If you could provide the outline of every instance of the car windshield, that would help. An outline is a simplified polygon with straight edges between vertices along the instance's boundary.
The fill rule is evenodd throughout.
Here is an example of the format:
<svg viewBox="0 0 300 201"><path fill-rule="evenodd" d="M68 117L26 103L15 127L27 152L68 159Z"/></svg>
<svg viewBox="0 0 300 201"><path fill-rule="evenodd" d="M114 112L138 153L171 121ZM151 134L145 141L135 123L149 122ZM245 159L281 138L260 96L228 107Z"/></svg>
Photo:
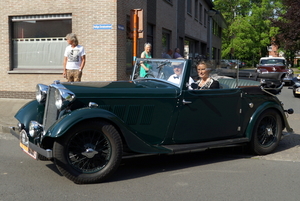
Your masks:
<svg viewBox="0 0 300 201"><path fill-rule="evenodd" d="M132 80L154 79L159 80L165 81L177 86L180 86L183 79L184 79L184 75L187 64L187 61L184 59L146 59L138 58L136 61L134 66Z"/></svg>
<svg viewBox="0 0 300 201"><path fill-rule="evenodd" d="M261 64L274 64L285 65L285 60L283 59L263 59L265 60L261 60Z"/></svg>

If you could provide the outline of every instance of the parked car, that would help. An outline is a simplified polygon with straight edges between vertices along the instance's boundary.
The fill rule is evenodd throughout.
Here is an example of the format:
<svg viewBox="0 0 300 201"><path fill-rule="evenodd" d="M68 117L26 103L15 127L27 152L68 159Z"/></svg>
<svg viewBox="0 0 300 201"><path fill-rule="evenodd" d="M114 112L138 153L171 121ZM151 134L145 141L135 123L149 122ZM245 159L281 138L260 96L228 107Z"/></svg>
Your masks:
<svg viewBox="0 0 300 201"><path fill-rule="evenodd" d="M293 92L294 97L300 97L300 74L299 74L293 78L292 81L293 85L290 87L288 88L291 89L293 90Z"/></svg>
<svg viewBox="0 0 300 201"><path fill-rule="evenodd" d="M231 69L231 65L232 66L229 60L221 60L220 63L220 67L223 68L227 69Z"/></svg>
<svg viewBox="0 0 300 201"><path fill-rule="evenodd" d="M256 73L257 72L262 74L273 73L277 73L279 72L283 73L282 76L282 81L286 84L290 85L294 82L292 80L294 75L293 71L290 67L290 64L288 67L286 59L283 57L262 57L257 65Z"/></svg>
<svg viewBox="0 0 300 201"><path fill-rule="evenodd" d="M286 111L276 96L276 89L263 88L260 82L226 77L216 77L221 85L221 89L201 90L192 90L195 83L191 83L192 61L181 59L136 59L131 79L127 81L93 82L65 82L55 81L50 85L36 84L36 100L31 101L19 110L15 116L19 122L18 127L11 127L11 133L20 139L20 145L24 152L36 159L51 159L62 175L76 183L92 183L104 181L116 171L123 157L133 157L154 154L172 154L195 151L202 151L213 148L248 145L249 149L255 154L268 154L274 151L282 137L293 132L288 123L286 113L292 113L292 109ZM182 73L177 78L178 84L168 81L175 68L182 68ZM141 64L146 64L150 69L145 77L140 77ZM25 169L21 171L30 171L30 169Z"/></svg>
<svg viewBox="0 0 300 201"><path fill-rule="evenodd" d="M242 68L246 66L245 64L246 63L239 60L230 60L230 64L235 67L239 66L237 67Z"/></svg>

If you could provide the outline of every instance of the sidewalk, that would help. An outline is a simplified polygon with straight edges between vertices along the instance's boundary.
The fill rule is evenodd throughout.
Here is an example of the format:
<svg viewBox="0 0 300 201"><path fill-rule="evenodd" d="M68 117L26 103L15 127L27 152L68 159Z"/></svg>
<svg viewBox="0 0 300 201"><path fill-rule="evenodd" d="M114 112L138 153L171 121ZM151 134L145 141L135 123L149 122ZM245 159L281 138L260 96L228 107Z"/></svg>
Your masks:
<svg viewBox="0 0 300 201"><path fill-rule="evenodd" d="M0 132L7 133L11 132L9 130L10 125L11 126L16 126L18 122L17 119L14 118L14 116L19 109L24 105L30 101L32 100L30 99L18 99L4 98L0 98L0 109L1 107L0 114Z"/></svg>

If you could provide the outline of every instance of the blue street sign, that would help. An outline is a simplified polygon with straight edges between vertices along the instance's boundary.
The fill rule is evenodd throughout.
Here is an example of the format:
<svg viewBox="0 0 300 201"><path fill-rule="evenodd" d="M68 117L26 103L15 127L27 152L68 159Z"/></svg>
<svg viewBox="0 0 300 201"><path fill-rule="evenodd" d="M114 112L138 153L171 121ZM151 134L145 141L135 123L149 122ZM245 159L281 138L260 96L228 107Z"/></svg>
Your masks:
<svg viewBox="0 0 300 201"><path fill-rule="evenodd" d="M95 24L94 26L93 24L93 29L98 29L96 30L103 29L112 29L112 24Z"/></svg>

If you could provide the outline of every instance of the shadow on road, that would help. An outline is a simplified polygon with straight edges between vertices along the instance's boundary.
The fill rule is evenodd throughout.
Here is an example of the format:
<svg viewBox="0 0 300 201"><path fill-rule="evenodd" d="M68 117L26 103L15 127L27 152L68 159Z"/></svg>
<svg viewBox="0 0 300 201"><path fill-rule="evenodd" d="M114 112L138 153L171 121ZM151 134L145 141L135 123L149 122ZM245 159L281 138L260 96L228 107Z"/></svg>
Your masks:
<svg viewBox="0 0 300 201"><path fill-rule="evenodd" d="M286 151L293 148L298 147L299 147L300 143L300 135L298 134L290 134L290 135L285 137L285 138L282 139L277 148L275 151L277 152Z"/></svg>
<svg viewBox="0 0 300 201"><path fill-rule="evenodd" d="M202 166L214 163L219 163L242 159L256 158L268 160L278 160L289 161L289 156L291 161L295 161L295 155L300 157L300 134L292 134L282 139L279 145L276 150L271 154L264 156L259 156L251 155L248 151L246 147L242 147L221 148L208 150L201 152L190 153L171 155L157 155L140 157L123 159L121 162L121 164L117 170L106 182L115 182L119 181L126 180L148 176L155 174L180 170L197 166ZM62 176L53 163L45 165L50 169L59 175Z"/></svg>
<svg viewBox="0 0 300 201"><path fill-rule="evenodd" d="M193 167L206 165L214 163L221 163L225 161L236 160L246 158L250 158L254 155L249 155L245 152L243 147L235 147L233 148L226 148L214 149L201 152L172 155L149 156L145 157L127 159L123 159L120 166L116 172L109 180L109 182L112 182L137 178L170 171L182 170Z"/></svg>

